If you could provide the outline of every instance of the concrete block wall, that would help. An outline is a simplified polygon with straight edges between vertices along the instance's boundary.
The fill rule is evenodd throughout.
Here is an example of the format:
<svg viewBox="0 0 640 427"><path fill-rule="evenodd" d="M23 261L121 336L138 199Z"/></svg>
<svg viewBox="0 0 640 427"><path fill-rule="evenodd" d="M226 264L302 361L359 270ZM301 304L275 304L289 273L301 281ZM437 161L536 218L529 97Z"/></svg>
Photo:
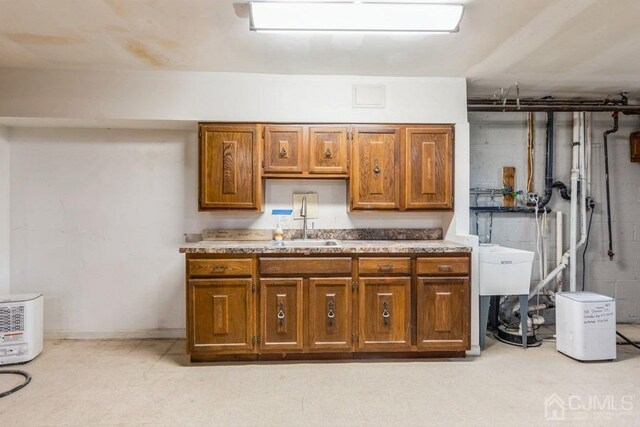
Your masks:
<svg viewBox="0 0 640 427"><path fill-rule="evenodd" d="M9 151L8 132L6 128L0 126L0 295L5 294L9 294L10 264L10 248L9 244L10 238L10 211L9 204L10 196L9 183L10 179L9 166Z"/></svg>
<svg viewBox="0 0 640 427"><path fill-rule="evenodd" d="M609 113L593 113L592 181L591 194L596 203L586 258L585 289L617 298L617 321L623 323L640 323L640 164L630 162L629 145L629 134L640 129L640 119L636 116L620 116L620 130L609 137L609 150L612 220L615 258L611 262L607 256L608 242L604 169L603 132L613 124ZM526 190L527 113L470 113L469 117L471 149L471 187L500 188L502 184L502 166L516 166L516 189ZM536 251L536 222L533 214L494 214L491 241L506 246ZM555 133L554 180L559 180L568 185L571 164L572 116L569 112L555 115ZM556 189L549 207L554 211L548 217L548 231L544 235L546 241L548 269L552 269L555 264L556 228L555 211L564 212L564 250L568 250L569 226L569 202L561 199ZM544 158L546 123L546 113L535 113L535 157L534 174L535 192L544 192ZM482 213L479 217L480 242L487 240L489 215ZM539 280L539 258L536 253L532 278L532 285ZM578 289L582 288L582 251L579 251L578 270ZM475 214L470 215L470 232L476 234ZM567 273L563 281L568 290ZM480 205L490 199L480 199ZM502 202L498 196L496 203Z"/></svg>

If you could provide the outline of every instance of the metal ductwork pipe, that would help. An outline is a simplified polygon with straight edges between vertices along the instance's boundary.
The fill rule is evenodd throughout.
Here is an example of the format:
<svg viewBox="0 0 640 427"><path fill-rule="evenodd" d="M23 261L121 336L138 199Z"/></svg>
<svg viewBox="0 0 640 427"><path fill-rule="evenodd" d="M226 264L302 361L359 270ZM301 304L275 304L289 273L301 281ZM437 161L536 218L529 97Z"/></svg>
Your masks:
<svg viewBox="0 0 640 427"><path fill-rule="evenodd" d="M594 99L590 100L541 98L542 99L525 98L521 98L514 100L499 100L492 98L468 98L467 103L467 108L469 112L616 112L631 115L640 115L640 105L629 105L626 93L622 93L620 99Z"/></svg>

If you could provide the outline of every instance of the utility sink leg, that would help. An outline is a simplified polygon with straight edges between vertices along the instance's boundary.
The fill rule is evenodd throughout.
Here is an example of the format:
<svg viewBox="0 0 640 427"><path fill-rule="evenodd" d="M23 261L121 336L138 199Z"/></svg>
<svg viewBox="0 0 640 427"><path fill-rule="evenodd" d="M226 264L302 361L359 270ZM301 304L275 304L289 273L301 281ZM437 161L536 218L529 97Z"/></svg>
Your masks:
<svg viewBox="0 0 640 427"><path fill-rule="evenodd" d="M527 349L528 335L528 295L519 295L520 307L521 326L522 336L522 345L523 349Z"/></svg>

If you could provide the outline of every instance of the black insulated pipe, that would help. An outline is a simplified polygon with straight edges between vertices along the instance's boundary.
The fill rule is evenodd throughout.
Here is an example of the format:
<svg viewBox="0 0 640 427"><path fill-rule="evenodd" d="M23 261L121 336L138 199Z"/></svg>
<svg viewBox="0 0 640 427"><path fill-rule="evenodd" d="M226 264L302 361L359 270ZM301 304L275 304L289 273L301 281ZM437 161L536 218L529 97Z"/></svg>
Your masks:
<svg viewBox="0 0 640 427"><path fill-rule="evenodd" d="M618 131L618 119L619 113L615 111L612 115L614 121L613 128L607 130L603 133L604 141L604 149L605 171L606 193L607 209L607 213L609 244L608 255L611 262L614 257L612 238L611 213L610 191L609 178L608 146L608 135L612 134Z"/></svg>
<svg viewBox="0 0 640 427"><path fill-rule="evenodd" d="M547 112L546 133L545 164L545 190L543 198L539 202L539 207L543 207L547 205L551 199L552 195L553 173L554 142L554 112Z"/></svg>
<svg viewBox="0 0 640 427"><path fill-rule="evenodd" d="M565 184L560 181L555 181L550 187L559 189L560 194L562 198L566 200L570 200L571 199L570 195L569 190Z"/></svg>
<svg viewBox="0 0 640 427"><path fill-rule="evenodd" d="M566 200L570 200L570 194L565 184L559 181L553 181L554 151L554 112L547 112L546 137L545 160L545 189L544 194L538 205L539 209L545 207L550 201L552 197L554 188L558 188L562 198Z"/></svg>

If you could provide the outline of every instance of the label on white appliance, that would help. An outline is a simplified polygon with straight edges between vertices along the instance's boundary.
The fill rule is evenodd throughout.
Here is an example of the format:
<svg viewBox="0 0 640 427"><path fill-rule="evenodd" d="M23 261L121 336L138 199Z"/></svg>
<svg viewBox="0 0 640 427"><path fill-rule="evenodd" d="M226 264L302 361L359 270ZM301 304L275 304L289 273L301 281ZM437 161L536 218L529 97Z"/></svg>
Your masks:
<svg viewBox="0 0 640 427"><path fill-rule="evenodd" d="M615 305L612 303L601 303L603 304L591 305L587 306L584 310L584 314L583 321L584 324L598 324L607 323L611 321L615 321Z"/></svg>

